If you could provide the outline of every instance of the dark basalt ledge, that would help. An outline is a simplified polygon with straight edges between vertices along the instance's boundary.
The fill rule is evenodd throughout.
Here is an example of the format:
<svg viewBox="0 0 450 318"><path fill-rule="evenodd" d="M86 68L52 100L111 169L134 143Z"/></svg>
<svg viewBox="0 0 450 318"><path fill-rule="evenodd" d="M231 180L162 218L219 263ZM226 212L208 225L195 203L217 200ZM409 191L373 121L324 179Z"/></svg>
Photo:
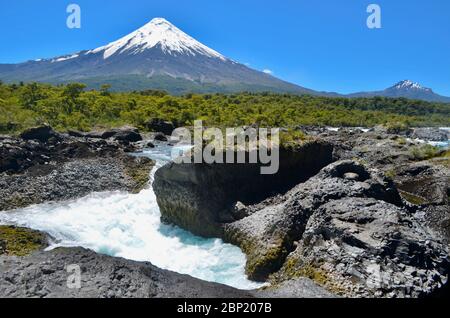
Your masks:
<svg viewBox="0 0 450 318"><path fill-rule="evenodd" d="M81 248L60 248L47 252L39 251L25 257L5 256L0 255L0 298L7 298L100 298L246 298L261 297L276 298L283 297L314 298L333 297L333 295L310 280L304 278L293 280L276 288L269 288L261 290L244 291L220 284L203 281L189 276L160 269L147 262L137 262L103 255ZM74 272L67 272L67 266L72 264L81 267L81 289L67 288L67 281Z"/></svg>
<svg viewBox="0 0 450 318"><path fill-rule="evenodd" d="M38 252L26 257L20 257L0 256L0 297L5 298L31 297L60 298L167 298L171 297L180 298L247 298L252 297L252 292L242 291L223 285L206 282L187 276L160 269L149 263L136 262L118 258L111 257L80 248L59 248L48 252ZM72 264L80 265L81 273L81 289L67 288L67 281L74 272L67 272L67 266Z"/></svg>
<svg viewBox="0 0 450 318"><path fill-rule="evenodd" d="M280 165L279 172L274 175L261 175L261 164L169 164L157 170L153 186L161 211L163 221L175 224L190 231L195 234L206 237L223 237L223 224L231 223L242 217L235 210L236 203L241 202L245 205L251 205L278 194L284 193L297 184L306 180L317 173L322 168L332 162L333 147L328 143L318 140L307 142L296 150L280 149Z"/></svg>

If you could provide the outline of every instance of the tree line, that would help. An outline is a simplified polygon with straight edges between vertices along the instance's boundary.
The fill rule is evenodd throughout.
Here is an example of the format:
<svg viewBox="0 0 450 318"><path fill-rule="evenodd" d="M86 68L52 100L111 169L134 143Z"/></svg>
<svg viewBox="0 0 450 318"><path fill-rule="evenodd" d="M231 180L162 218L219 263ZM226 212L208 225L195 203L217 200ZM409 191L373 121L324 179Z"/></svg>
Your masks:
<svg viewBox="0 0 450 318"><path fill-rule="evenodd" d="M128 92L111 92L110 85L104 85L98 90L86 90L85 84L75 83L55 86L47 84L36 83L4 84L0 82L0 133L12 133L29 127L46 123L59 130L75 129L85 131L95 129L131 125L145 130L147 122L154 118L171 121L180 126L191 126L194 120L203 120L207 126L230 127L257 124L261 126L290 128L303 125L366 127L378 125L427 126L450 126L450 104L428 102L401 98L374 97L370 98L343 98L267 93L254 93L244 92L236 94L187 94L180 96L172 96L163 91L152 90Z"/></svg>

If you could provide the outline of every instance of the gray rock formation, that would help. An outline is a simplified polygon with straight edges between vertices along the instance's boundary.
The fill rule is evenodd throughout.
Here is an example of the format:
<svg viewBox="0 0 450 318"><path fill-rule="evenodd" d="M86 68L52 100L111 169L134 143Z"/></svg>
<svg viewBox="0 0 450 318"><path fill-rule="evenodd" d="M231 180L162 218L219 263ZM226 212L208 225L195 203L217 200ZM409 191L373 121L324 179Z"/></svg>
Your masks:
<svg viewBox="0 0 450 318"><path fill-rule="evenodd" d="M50 138L60 139L61 137L58 133L54 132L52 128L49 126L39 126L41 127L36 127L28 129L23 132L22 131L21 137L25 140L37 140L43 142L47 142Z"/></svg>
<svg viewBox="0 0 450 318"><path fill-rule="evenodd" d="M308 279L302 279L294 280L276 287L261 290L245 291L215 283L206 282L184 275L160 269L149 263L131 261L98 254L82 248L59 248L48 252L41 251L25 257L0 256L0 298L7 298L29 297L38 298L204 298L246 298L261 297L268 298L281 297L304 298L317 298L332 297L334 296ZM70 265L79 266L81 273L80 288L69 288L67 283L76 283L72 275L77 272Z"/></svg>
<svg viewBox="0 0 450 318"><path fill-rule="evenodd" d="M26 257L18 257L0 256L0 298L7 298L129 298L163 298L167 297L182 298L222 298L247 298L252 297L252 292L242 291L223 285L205 282L191 277L159 269L149 263L141 263L102 255L80 248L61 248L48 252L38 252ZM75 282L70 278L75 272L70 270L69 265L77 265L81 270L81 289L69 288L67 282Z"/></svg>
<svg viewBox="0 0 450 318"><path fill-rule="evenodd" d="M177 128L176 127L174 123L157 118L154 118L146 124L146 127L151 131L164 134L164 135L168 136L172 135L173 131Z"/></svg>
<svg viewBox="0 0 450 318"><path fill-rule="evenodd" d="M254 292L256 297L267 298L336 298L336 295L330 292L319 286L314 282L310 279L306 278L296 278L284 282L279 284L275 287L270 287L259 290Z"/></svg>
<svg viewBox="0 0 450 318"><path fill-rule="evenodd" d="M333 200L321 206L309 219L305 230L294 252L289 255L282 269L277 275L277 279L284 280L300 274L312 277L330 290L347 296L358 297L418 297L429 295L443 287L447 283L449 266L447 246L438 241L412 216L406 211L389 203L369 198L344 198L337 200Z"/></svg>
<svg viewBox="0 0 450 318"><path fill-rule="evenodd" d="M325 168L317 175L306 182L295 187L284 196L253 213L247 218L225 225L225 239L239 246L248 254L247 273L251 278L264 281L270 275L282 267L288 254L294 250L296 242L301 239L309 218L321 205L333 200L351 197L371 197L400 205L401 199L392 183L381 175L366 170L363 166L351 161L346 161L333 164ZM349 180L344 177L350 173L357 175L357 180Z"/></svg>
<svg viewBox="0 0 450 318"><path fill-rule="evenodd" d="M449 140L450 139L450 135L448 131L442 129L434 128L415 128L413 135L412 133L412 138L430 141L444 142Z"/></svg>
<svg viewBox="0 0 450 318"><path fill-rule="evenodd" d="M436 165L431 162L419 162L403 166L398 168L397 171L395 180L398 188L407 195L411 195L416 197L415 201L413 197L410 203L415 203L419 205L429 204L438 205L449 205L450 181L450 170L444 166L440 165Z"/></svg>
<svg viewBox="0 0 450 318"><path fill-rule="evenodd" d="M238 201L244 204L253 204L261 201L276 194L285 192L298 183L306 180L332 161L332 148L330 144L319 141L311 141L295 150L281 150L280 157L280 169L276 175L260 175L261 164L169 164L157 171L153 185L164 221L176 224L198 235L209 237L222 237L222 224L236 221L234 207Z"/></svg>
<svg viewBox="0 0 450 318"><path fill-rule="evenodd" d="M113 140L92 140L85 137L78 138L60 135L60 139L49 139L45 142L6 137L0 140L0 210L8 210L50 201L58 201L78 198L94 192L121 190L133 192L137 192L146 186L149 179L149 175L154 163L146 158L135 158L124 153L125 148ZM50 135L54 134L50 128Z"/></svg>
<svg viewBox="0 0 450 318"><path fill-rule="evenodd" d="M307 277L336 294L354 297L419 297L432 294L442 288L448 281L448 247L437 235L421 222L420 218L402 200L393 182L377 169L371 169L354 161L348 160L334 163L326 167L319 173L305 182L298 185L285 194L272 197L252 205L239 202L233 209L245 218L234 221L225 221L221 224L222 238L241 247L248 257L247 273L252 279L264 281L270 277L275 284L288 284L299 277ZM192 199L191 184L182 179L170 179L177 183L177 202L189 201L193 210L183 214L185 207L181 204L179 218L187 217L186 224L182 219L179 224L191 226L200 203L198 195ZM216 209L204 207L201 213L214 215ZM209 226L210 219L203 217L203 226ZM197 179L197 185L201 185L209 179ZM161 191L160 196L167 192Z"/></svg>

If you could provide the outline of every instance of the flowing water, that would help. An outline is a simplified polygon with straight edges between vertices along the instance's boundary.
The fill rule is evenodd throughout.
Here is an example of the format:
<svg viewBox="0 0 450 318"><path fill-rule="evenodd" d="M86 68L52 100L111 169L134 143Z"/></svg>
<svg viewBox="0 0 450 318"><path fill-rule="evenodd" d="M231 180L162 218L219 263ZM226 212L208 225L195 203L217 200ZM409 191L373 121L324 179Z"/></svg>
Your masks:
<svg viewBox="0 0 450 318"><path fill-rule="evenodd" d="M219 239L206 239L195 236L177 227L160 223L160 212L153 189L149 187L138 194L119 192L94 193L86 197L68 202L41 204L18 210L0 213L0 223L27 227L49 233L55 240L50 249L62 246L68 247L79 246L91 249L99 253L139 261L148 261L159 267L195 277L208 281L217 282L243 289L253 289L262 285L249 281L245 275L244 269L246 258L239 248L225 243ZM169 161L171 148L162 145L154 149L146 151L142 154L155 160L158 168Z"/></svg>

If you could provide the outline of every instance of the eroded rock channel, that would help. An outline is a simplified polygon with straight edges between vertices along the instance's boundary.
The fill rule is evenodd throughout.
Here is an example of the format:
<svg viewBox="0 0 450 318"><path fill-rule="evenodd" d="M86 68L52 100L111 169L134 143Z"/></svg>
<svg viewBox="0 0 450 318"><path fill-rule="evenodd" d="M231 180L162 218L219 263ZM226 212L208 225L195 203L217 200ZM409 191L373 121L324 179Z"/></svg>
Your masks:
<svg viewBox="0 0 450 318"><path fill-rule="evenodd" d="M343 129L337 132L314 128L304 144L282 151L279 174L271 176L260 175L260 165L178 165L170 163L157 171L153 185L164 222L177 225L199 236L219 238L240 247L247 256L246 273L252 280L270 283L269 287L260 290L244 291L160 269L152 264L103 255L81 248L57 248L50 252L42 250L54 239L43 232L8 226L0 226L0 296L5 297L335 297L418 297L431 296L448 291L450 227L448 150L430 153L419 144L395 133L376 129L367 132ZM15 209L48 202L62 202L83 197L92 192L117 190L136 193L146 187L154 161L127 154L155 145L131 127L102 132L58 134L48 127L40 127L26 132L19 137L0 136L0 210ZM80 264L84 277L82 290L75 291L64 288L67 274L65 267L67 263ZM127 211L128 203L125 199L122 203Z"/></svg>
<svg viewBox="0 0 450 318"><path fill-rule="evenodd" d="M444 199L430 204L411 204L397 189L401 182L405 182L405 170L416 165L419 159L409 153L408 147L414 146L399 140L398 136L385 132L344 132L337 133L323 133L316 139L307 142L294 153L282 154L280 174L271 177L260 176L255 166L169 164L158 171L154 184L163 219L203 236L218 236L241 247L248 257L246 271L250 278L260 281L269 281L276 286L300 277L307 277L337 295L353 297L420 297L432 295L447 285L449 267L447 230L450 211L446 197L449 181L448 167L437 164ZM440 223L426 223L423 215L439 215ZM358 141L368 146L368 150L359 148ZM391 167L399 168L397 173L390 172ZM435 163L422 161L423 165L435 165Z"/></svg>

